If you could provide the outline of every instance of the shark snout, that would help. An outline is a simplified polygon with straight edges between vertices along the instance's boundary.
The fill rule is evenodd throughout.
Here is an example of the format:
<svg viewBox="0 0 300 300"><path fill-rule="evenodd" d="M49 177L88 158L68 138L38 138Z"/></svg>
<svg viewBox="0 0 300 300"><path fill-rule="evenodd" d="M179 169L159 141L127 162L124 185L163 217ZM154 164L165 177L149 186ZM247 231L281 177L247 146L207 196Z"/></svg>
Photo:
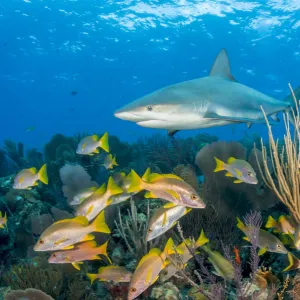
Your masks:
<svg viewBox="0 0 300 300"><path fill-rule="evenodd" d="M123 109L120 109L114 112L114 116L120 119L136 122L140 121L142 118L138 115L134 113Z"/></svg>

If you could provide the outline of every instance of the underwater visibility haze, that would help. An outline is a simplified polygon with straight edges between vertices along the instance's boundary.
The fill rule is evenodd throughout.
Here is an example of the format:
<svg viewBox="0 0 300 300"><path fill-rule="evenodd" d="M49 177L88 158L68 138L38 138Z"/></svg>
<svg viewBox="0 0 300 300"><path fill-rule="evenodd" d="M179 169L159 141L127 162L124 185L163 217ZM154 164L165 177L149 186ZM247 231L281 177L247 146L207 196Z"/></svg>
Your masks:
<svg viewBox="0 0 300 300"><path fill-rule="evenodd" d="M149 299L170 300L197 299L206 300L300 299L300 192L300 0L238 1L234 0L212 1L201 0L149 1L16 0L0 2L0 84L1 88L0 149L0 299L117 300Z"/></svg>

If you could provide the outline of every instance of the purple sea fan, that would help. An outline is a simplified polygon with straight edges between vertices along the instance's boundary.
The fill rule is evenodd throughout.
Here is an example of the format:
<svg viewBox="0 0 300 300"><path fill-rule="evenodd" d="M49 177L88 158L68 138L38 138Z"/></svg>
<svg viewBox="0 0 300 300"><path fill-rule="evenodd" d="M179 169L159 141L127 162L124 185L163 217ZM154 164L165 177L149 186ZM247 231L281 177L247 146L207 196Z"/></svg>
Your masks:
<svg viewBox="0 0 300 300"><path fill-rule="evenodd" d="M60 171L60 177L62 181L63 185L62 188L64 196L67 197L69 204L73 199L73 198L77 193L83 189L99 185L94 181L92 181L90 176L84 168L80 165L77 165L67 164L61 168Z"/></svg>

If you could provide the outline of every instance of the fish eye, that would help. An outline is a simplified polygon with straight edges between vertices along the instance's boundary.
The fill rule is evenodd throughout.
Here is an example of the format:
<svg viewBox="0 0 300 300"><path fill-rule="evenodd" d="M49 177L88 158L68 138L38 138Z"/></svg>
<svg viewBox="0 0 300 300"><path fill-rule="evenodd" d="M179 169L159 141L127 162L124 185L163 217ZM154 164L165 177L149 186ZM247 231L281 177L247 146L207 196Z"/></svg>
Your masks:
<svg viewBox="0 0 300 300"><path fill-rule="evenodd" d="M277 248L281 248L281 244L280 246L278 243Z"/></svg>
<svg viewBox="0 0 300 300"><path fill-rule="evenodd" d="M45 241L41 240L40 239L39 244L44 244L44 242Z"/></svg>
<svg viewBox="0 0 300 300"><path fill-rule="evenodd" d="M132 287L134 288L131 288L131 292L136 292L136 288Z"/></svg>
<svg viewBox="0 0 300 300"><path fill-rule="evenodd" d="M152 232L153 231L150 227L148 230L148 232Z"/></svg>
<svg viewBox="0 0 300 300"><path fill-rule="evenodd" d="M58 255L54 254L51 256L55 257Z"/></svg>
<svg viewBox="0 0 300 300"><path fill-rule="evenodd" d="M168 273L168 271L166 270L162 273L165 275L169 274Z"/></svg>
<svg viewBox="0 0 300 300"><path fill-rule="evenodd" d="M252 176L252 174L249 170L247 173L248 176Z"/></svg>
<svg viewBox="0 0 300 300"><path fill-rule="evenodd" d="M191 194L190 197L191 200L197 200L198 199L197 195L193 194Z"/></svg>
<svg viewBox="0 0 300 300"><path fill-rule="evenodd" d="M152 106L148 106L147 109L148 111L152 111L153 109L153 107Z"/></svg>

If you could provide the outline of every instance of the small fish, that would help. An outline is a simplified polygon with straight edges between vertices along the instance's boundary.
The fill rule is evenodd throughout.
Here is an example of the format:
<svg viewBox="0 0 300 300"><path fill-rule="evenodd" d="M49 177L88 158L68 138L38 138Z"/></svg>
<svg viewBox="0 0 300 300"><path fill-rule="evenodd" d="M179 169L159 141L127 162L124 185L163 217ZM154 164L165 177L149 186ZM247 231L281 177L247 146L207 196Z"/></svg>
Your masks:
<svg viewBox="0 0 300 300"><path fill-rule="evenodd" d="M0 210L0 228L5 228L5 226L7 230L8 229L7 224L7 218L6 211L3 215L1 211Z"/></svg>
<svg viewBox="0 0 300 300"><path fill-rule="evenodd" d="M109 177L107 188L106 187L105 183L92 194L81 203L78 207L75 214L77 216L82 216L86 217L89 221L93 220L97 215L109 205L113 202L110 198L110 197L117 194L120 194L124 191L119 187L117 186L112 177Z"/></svg>
<svg viewBox="0 0 300 300"><path fill-rule="evenodd" d="M164 206L155 211L149 222L147 233L146 240L149 241L161 235L167 231L176 224L179 219L186 214L191 211L191 208L188 208L184 206L178 206L167 208L164 207Z"/></svg>
<svg viewBox="0 0 300 300"><path fill-rule="evenodd" d="M83 261L90 260L99 260L101 259L99 255L104 255L108 260L111 264L111 261L107 253L107 247L108 241L104 244L98 247L96 241L88 241L78 244L76 244L73 249L56 252L52 254L48 260L49 263L64 264L71 263L77 270L81 270L79 264L82 264Z"/></svg>
<svg viewBox="0 0 300 300"><path fill-rule="evenodd" d="M236 183L240 183L244 182L250 184L257 184L258 182L255 171L254 170L250 164L244 160L236 159L232 157L228 158L227 164L215 157L214 157L216 161L216 167L214 171L215 172L226 170L225 176L228 177L233 177L238 178L233 182Z"/></svg>
<svg viewBox="0 0 300 300"><path fill-rule="evenodd" d="M239 253L239 249L235 246L234 245L233 251L234 253L235 261L239 266L241 263L241 261Z"/></svg>
<svg viewBox="0 0 300 300"><path fill-rule="evenodd" d="M104 160L104 164L103 164L106 169L113 169L114 166L118 166L117 162L116 161L116 156L113 157L112 154L108 154L105 158Z"/></svg>
<svg viewBox="0 0 300 300"><path fill-rule="evenodd" d="M104 211L103 211L96 218L93 223L89 224L87 218L80 216L70 219L61 220L56 222L46 229L42 234L34 247L34 251L45 251L66 250L73 249L75 244L81 242L92 240L96 237L90 233L93 232L111 233L110 229L105 222Z"/></svg>
<svg viewBox="0 0 300 300"><path fill-rule="evenodd" d="M223 278L227 281L232 281L234 280L235 272L234 267L231 262L221 255L219 252L211 250L210 246L206 245L205 245L201 247L208 255L208 259L212 264L215 270L214 274Z"/></svg>
<svg viewBox="0 0 300 300"><path fill-rule="evenodd" d="M176 175L172 174L162 174L152 173L149 167L141 179L134 170L131 170L130 176L131 184L127 191L128 193L134 192L138 192L144 189L148 191L145 195L145 198L160 198L172 202L165 206L165 208L174 206L178 205L190 207L195 208L205 208L205 204L196 191L192 186L187 183L182 179Z"/></svg>
<svg viewBox="0 0 300 300"><path fill-rule="evenodd" d="M288 251L287 258L288 256L289 266L286 267L283 271L283 272L288 271L295 270L300 268L300 261L296 256L289 252Z"/></svg>
<svg viewBox="0 0 300 300"><path fill-rule="evenodd" d="M24 131L29 132L35 130L35 126L30 126L32 127L29 127Z"/></svg>
<svg viewBox="0 0 300 300"><path fill-rule="evenodd" d="M38 184L38 180L42 181L44 184L48 184L47 168L45 163L38 172L36 168L25 169L21 170L16 176L14 180L13 188L16 189L31 189L31 187L39 185Z"/></svg>
<svg viewBox="0 0 300 300"><path fill-rule="evenodd" d="M271 252L284 254L288 253L287 249L286 249L281 241L275 236L269 232L261 229L259 231L258 243L258 247L261 249L257 252L259 256L264 254L267 251ZM246 234L246 237L244 237L245 240L250 241L248 236L251 229L251 228L246 227L239 218L237 218L238 224L237 222L237 227Z"/></svg>
<svg viewBox="0 0 300 300"><path fill-rule="evenodd" d="M275 228L275 230L272 230L276 233L280 233L281 232L285 234L294 234L296 225L294 221L293 221L291 217L283 215L281 215L278 219L278 221L277 221L271 216L269 216L267 222L265 226L267 228Z"/></svg>
<svg viewBox="0 0 300 300"><path fill-rule="evenodd" d="M169 263L167 260L168 255L175 253L174 248L174 241L170 238L167 243L163 251L157 248L154 248L149 251L149 253L142 257L137 266L130 282L128 296L127 300L131 300L136 298L143 292L148 289L151 285L155 283L159 276L159 274Z"/></svg>
<svg viewBox="0 0 300 300"><path fill-rule="evenodd" d="M99 153L99 151L98 147L102 148L104 151L109 152L108 133L106 133L99 139L100 138L96 135L86 137L81 140L77 148L76 153L78 154L87 155L91 155Z"/></svg>
<svg viewBox="0 0 300 300"><path fill-rule="evenodd" d="M87 273L87 275L91 282L91 285L95 280L106 281L112 281L116 283L126 282L124 283L130 282L132 275L133 274L124 267L114 266L107 266L105 267L100 267L98 271L98 274L93 274Z"/></svg>
<svg viewBox="0 0 300 300"><path fill-rule="evenodd" d="M113 205L118 204L127 200L133 195L137 193L128 193L127 190L129 187L131 183L131 179L130 175L126 176L127 175L123 172L118 172L120 173L114 173L112 176L117 185L124 191L122 194L115 195L111 197L112 202L111 205Z"/></svg>
<svg viewBox="0 0 300 300"><path fill-rule="evenodd" d="M183 269L186 267L187 263L193 256L190 251L188 247L192 247L192 245L195 249L204 245L209 242L208 238L205 235L204 231L202 230L199 237L195 242L193 246L190 238L185 239L181 244L176 247L176 249L175 254L170 255L170 258L172 262L160 273L159 278L161 283L166 281L179 271L179 269ZM176 263L176 267L174 264L172 263Z"/></svg>
<svg viewBox="0 0 300 300"><path fill-rule="evenodd" d="M82 202L97 190L98 188L97 186L93 186L88 188L83 189L76 194L73 198L73 199L70 203L70 205L78 205Z"/></svg>

